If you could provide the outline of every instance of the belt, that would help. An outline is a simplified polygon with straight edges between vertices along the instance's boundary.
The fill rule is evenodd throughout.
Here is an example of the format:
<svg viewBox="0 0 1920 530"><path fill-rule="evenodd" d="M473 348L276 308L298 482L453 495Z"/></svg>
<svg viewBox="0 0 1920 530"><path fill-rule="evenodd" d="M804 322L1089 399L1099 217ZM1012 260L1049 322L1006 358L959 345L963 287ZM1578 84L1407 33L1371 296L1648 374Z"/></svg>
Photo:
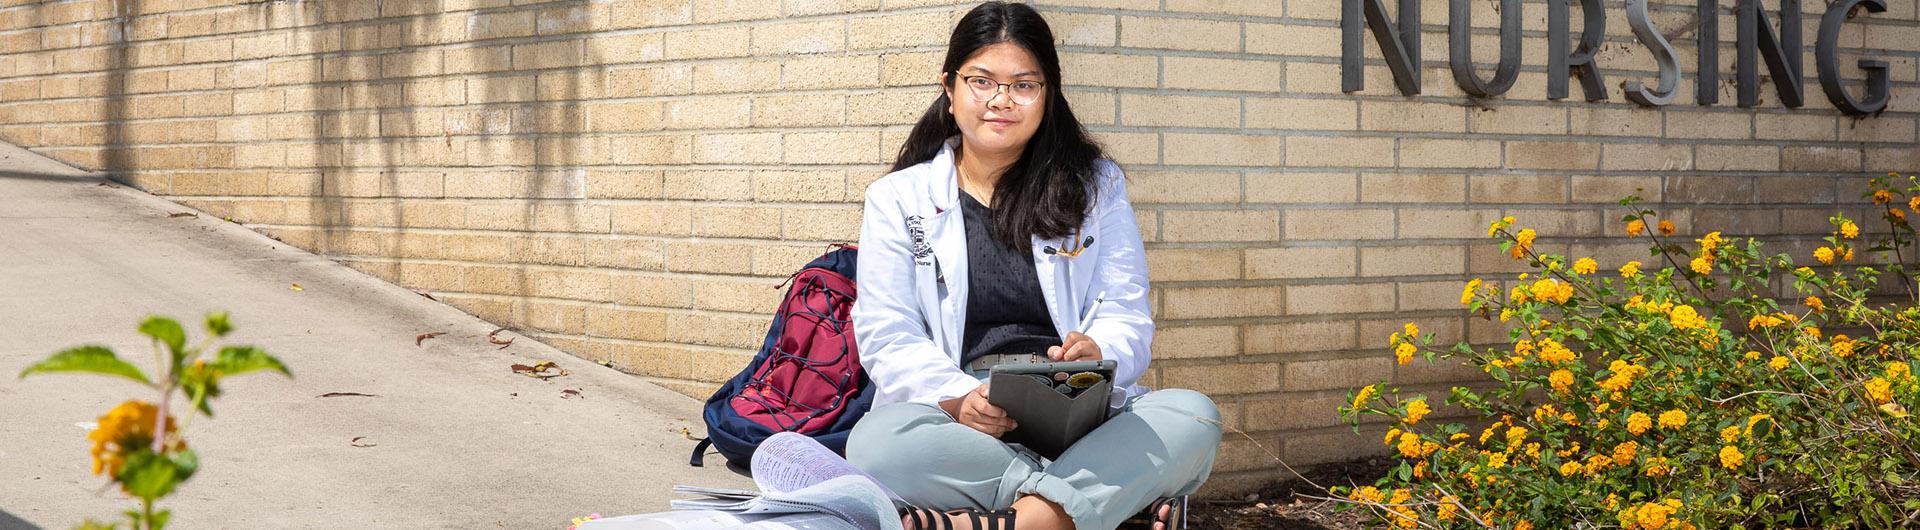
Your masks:
<svg viewBox="0 0 1920 530"><path fill-rule="evenodd" d="M976 371L989 370L994 366L1005 364L1034 364L1051 362L1050 358L1045 355L1029 353L1000 353L983 355L969 362L965 368L969 371Z"/></svg>

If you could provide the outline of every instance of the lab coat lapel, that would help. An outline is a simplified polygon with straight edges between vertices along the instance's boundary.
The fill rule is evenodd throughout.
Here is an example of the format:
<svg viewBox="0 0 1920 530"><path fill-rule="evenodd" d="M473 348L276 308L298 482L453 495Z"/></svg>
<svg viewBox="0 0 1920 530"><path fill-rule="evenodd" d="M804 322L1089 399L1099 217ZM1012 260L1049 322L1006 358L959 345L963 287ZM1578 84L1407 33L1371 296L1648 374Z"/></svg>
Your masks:
<svg viewBox="0 0 1920 530"><path fill-rule="evenodd" d="M935 158L931 167L935 174L924 180L930 186L923 195L931 200L930 218L927 227L939 277L944 287L944 296L940 297L938 311L928 312L929 318L938 320L945 328L937 330L948 345L943 349L957 353L961 345L960 336L965 324L968 279L964 217L959 211L957 177L951 142Z"/></svg>

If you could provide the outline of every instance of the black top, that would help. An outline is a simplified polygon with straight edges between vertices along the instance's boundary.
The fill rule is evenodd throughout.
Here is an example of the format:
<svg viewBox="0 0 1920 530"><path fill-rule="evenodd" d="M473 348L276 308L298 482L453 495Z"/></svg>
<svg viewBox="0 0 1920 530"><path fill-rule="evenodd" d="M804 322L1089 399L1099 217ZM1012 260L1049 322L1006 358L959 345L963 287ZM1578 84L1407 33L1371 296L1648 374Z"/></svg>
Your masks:
<svg viewBox="0 0 1920 530"><path fill-rule="evenodd" d="M962 366L983 355L998 353L1031 353L1045 355L1047 348L1062 344L1055 330L1041 290L1033 259L1029 253L1009 247L995 238L995 226L992 219L993 211L962 190L961 195L968 254L968 287L967 316L962 345Z"/></svg>

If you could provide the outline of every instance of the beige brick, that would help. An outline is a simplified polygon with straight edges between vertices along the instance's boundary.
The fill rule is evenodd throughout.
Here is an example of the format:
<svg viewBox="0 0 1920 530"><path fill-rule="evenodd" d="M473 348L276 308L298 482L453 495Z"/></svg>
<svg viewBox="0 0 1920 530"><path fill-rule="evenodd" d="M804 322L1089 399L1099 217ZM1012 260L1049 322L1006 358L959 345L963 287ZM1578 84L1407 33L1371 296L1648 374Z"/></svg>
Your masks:
<svg viewBox="0 0 1920 530"><path fill-rule="evenodd" d="M1246 177L1246 194L1248 202L1263 203L1344 203L1357 201L1357 177L1350 173L1303 173L1249 172Z"/></svg>
<svg viewBox="0 0 1920 530"><path fill-rule="evenodd" d="M754 55L771 55L840 52L846 39L845 22L838 20L763 25L752 28L751 49Z"/></svg>
<svg viewBox="0 0 1920 530"><path fill-rule="evenodd" d="M1275 62L1185 57L1167 57L1163 59L1165 87L1176 89L1221 90L1263 92L1272 92L1280 89L1280 63Z"/></svg>
<svg viewBox="0 0 1920 530"><path fill-rule="evenodd" d="M1166 10L1173 11L1196 12L1213 14L1264 17L1281 17L1283 2L1267 0L1171 0L1167 3Z"/></svg>
<svg viewBox="0 0 1920 530"><path fill-rule="evenodd" d="M1080 86L1149 88L1158 86L1159 58L1147 55L1134 55L1061 52L1062 71L1071 73L1070 81ZM911 73L899 77L903 85L937 80L939 63L935 57L929 70L923 74L925 81L915 81L916 75ZM1200 72L1201 68L1195 67L1193 74L1198 75L1212 75ZM1274 72L1277 81L1277 67Z"/></svg>
<svg viewBox="0 0 1920 530"><path fill-rule="evenodd" d="M1283 279L1351 277L1356 271L1356 249L1349 247L1288 247L1284 248L1261 248L1247 249L1245 253L1246 276L1250 279Z"/></svg>
<svg viewBox="0 0 1920 530"><path fill-rule="evenodd" d="M1564 176L1546 175L1475 175L1469 181L1469 200L1478 204L1523 203L1559 203L1566 202L1568 195L1569 178Z"/></svg>
<svg viewBox="0 0 1920 530"><path fill-rule="evenodd" d="M1167 384L1211 394L1270 392L1280 390L1280 365L1276 363L1253 363L1241 362L1228 364L1172 366L1164 369L1163 376Z"/></svg>
<svg viewBox="0 0 1920 530"><path fill-rule="evenodd" d="M847 196L846 175L839 171L760 171L752 175L753 197L757 201L780 202L831 202L843 200Z"/></svg>
<svg viewBox="0 0 1920 530"><path fill-rule="evenodd" d="M1754 115L1756 138L1764 140L1823 141L1834 141L1837 137L1837 119L1831 115L1818 115L1762 113Z"/></svg>
<svg viewBox="0 0 1920 530"><path fill-rule="evenodd" d="M665 33L665 58L672 60L746 56L750 53L751 37L749 27L717 27L719 28L684 30Z"/></svg>
<svg viewBox="0 0 1920 530"><path fill-rule="evenodd" d="M848 97L835 94L803 94L799 95L772 95L755 97L752 101L752 125L764 127L815 127L839 125L847 122Z"/></svg>
<svg viewBox="0 0 1920 530"><path fill-rule="evenodd" d="M1362 247L1360 255L1361 276L1409 276L1451 274L1460 274L1464 272L1466 254L1460 246L1422 245L1418 246Z"/></svg>
<svg viewBox="0 0 1920 530"><path fill-rule="evenodd" d="M1215 318L1273 316L1282 314L1282 287L1207 287L1203 288L1176 288L1164 289L1162 317L1176 319Z"/></svg>
<svg viewBox="0 0 1920 530"><path fill-rule="evenodd" d="M1275 136L1249 135L1168 133L1164 135L1166 161L1170 164L1199 165L1266 166L1281 164L1281 139Z"/></svg>
<svg viewBox="0 0 1920 530"><path fill-rule="evenodd" d="M721 96L708 96L674 101L664 104L663 114L667 128L674 129L717 129L744 128L750 123L753 109L752 99L744 96L725 97Z"/></svg>
<svg viewBox="0 0 1920 530"><path fill-rule="evenodd" d="M1360 178L1361 202L1458 203L1465 201L1467 176L1456 174L1363 173Z"/></svg>
<svg viewBox="0 0 1920 530"><path fill-rule="evenodd" d="M1495 168L1501 165L1501 147L1499 142L1483 140L1461 140L1418 138L1407 138L1400 141L1400 166L1405 167L1458 168Z"/></svg>
<svg viewBox="0 0 1920 530"><path fill-rule="evenodd" d="M1123 16L1119 18L1120 36L1120 45L1124 47L1200 51L1231 52L1240 50L1241 28L1239 23L1203 20L1155 17Z"/></svg>
<svg viewBox="0 0 1920 530"><path fill-rule="evenodd" d="M787 133L783 139L785 150L783 161L790 164L839 164L874 163L879 152L879 134L872 131L842 131L829 132Z"/></svg>
<svg viewBox="0 0 1920 530"><path fill-rule="evenodd" d="M1355 347L1355 325L1349 321L1306 321L1302 322L1286 322L1245 326L1243 333L1247 354L1296 353L1348 349Z"/></svg>
<svg viewBox="0 0 1920 530"><path fill-rule="evenodd" d="M850 48L858 50L942 45L946 42L956 17L951 16L946 12L919 13L855 18L848 21L848 41Z"/></svg>
<svg viewBox="0 0 1920 530"><path fill-rule="evenodd" d="M691 306L692 284L683 278L648 275L626 274L614 274L611 280L615 303L626 305L639 305L664 308L682 308Z"/></svg>
<svg viewBox="0 0 1920 530"><path fill-rule="evenodd" d="M1451 103L1436 103L1389 101L1365 101L1360 104L1360 124L1362 130L1385 131L1465 132L1467 108Z"/></svg>
<svg viewBox="0 0 1920 530"><path fill-rule="evenodd" d="M916 53L887 53L881 55L882 85L889 86L924 85L938 85L939 74L943 54L928 52ZM1062 54L1063 69L1070 58L1072 54Z"/></svg>
<svg viewBox="0 0 1920 530"><path fill-rule="evenodd" d="M692 23L694 7L693 2L660 2L652 0L616 0L611 7L611 21L615 28L638 28L653 27Z"/></svg>
<svg viewBox="0 0 1920 530"><path fill-rule="evenodd" d="M1341 36L1338 27L1249 23L1246 26L1246 52L1256 54L1319 57L1340 57ZM1264 2L1278 7L1279 2Z"/></svg>
<svg viewBox="0 0 1920 530"><path fill-rule="evenodd" d="M1236 249L1202 248L1154 248L1147 251L1150 277L1156 282L1177 281L1232 280L1241 278L1241 252Z"/></svg>
<svg viewBox="0 0 1920 530"><path fill-rule="evenodd" d="M787 241L813 241L843 243L857 243L863 213L859 207L849 206L793 208L784 209L779 237Z"/></svg>
<svg viewBox="0 0 1920 530"><path fill-rule="evenodd" d="M1753 118L1749 111L1735 109L1721 112L1706 112L1702 111L1690 112L1667 121L1666 136L1670 138L1703 139L1751 139Z"/></svg>
<svg viewBox="0 0 1920 530"><path fill-rule="evenodd" d="M1853 147L1788 146L1781 149L1781 171L1811 171L1836 172L1859 171L1863 170L1863 153L1861 149Z"/></svg>
<svg viewBox="0 0 1920 530"><path fill-rule="evenodd" d="M696 163L778 163L781 159L781 135L777 133L743 133L739 134L702 134L694 136L693 158Z"/></svg>
<svg viewBox="0 0 1920 530"><path fill-rule="evenodd" d="M1308 130L1354 130L1357 126L1357 102L1331 99L1281 99L1248 97L1245 101L1245 127L1256 129Z"/></svg>
<svg viewBox="0 0 1920 530"><path fill-rule="evenodd" d="M751 254L753 246L744 244L701 242L674 242L667 245L667 270L675 272L691 272L729 274L751 273L751 259L740 259Z"/></svg>
<svg viewBox="0 0 1920 530"><path fill-rule="evenodd" d="M694 0L694 21L703 23L772 18L779 17L781 5L780 0Z"/></svg>
<svg viewBox="0 0 1920 530"><path fill-rule="evenodd" d="M781 229L781 210L764 207L701 207L693 210L694 228L693 236L702 237L743 238L774 238L779 236Z"/></svg>
<svg viewBox="0 0 1920 530"><path fill-rule="evenodd" d="M1663 129L1663 115L1657 110L1637 108L1588 107L1571 109L1571 133L1578 135L1594 135L1648 137L1658 135ZM1573 93L1575 98L1579 97L1577 87ZM1745 130L1744 124L1740 129Z"/></svg>
<svg viewBox="0 0 1920 530"><path fill-rule="evenodd" d="M1130 200L1136 204L1211 203L1232 203L1240 200L1241 174L1226 172L1165 171L1133 171L1128 173L1128 193Z"/></svg>
<svg viewBox="0 0 1920 530"><path fill-rule="evenodd" d="M1302 136L1294 136L1286 138L1286 165L1293 167L1392 167L1395 163L1395 141L1391 138L1369 138Z"/></svg>
<svg viewBox="0 0 1920 530"><path fill-rule="evenodd" d="M1603 169L1613 171L1625 170L1654 171L1683 171L1692 169L1693 157L1692 146L1684 144L1635 144L1604 144L1603 149Z"/></svg>
<svg viewBox="0 0 1920 530"><path fill-rule="evenodd" d="M1565 134L1568 130L1568 110L1558 106L1534 106L1508 105L1510 106L1472 108L1468 110L1467 118L1469 129L1477 133L1550 135Z"/></svg>
<svg viewBox="0 0 1920 530"><path fill-rule="evenodd" d="M1164 241L1194 242L1199 241L1271 241L1279 238L1279 213L1270 211L1209 210L1189 211L1171 210L1163 212L1162 237Z"/></svg>
<svg viewBox="0 0 1920 530"><path fill-rule="evenodd" d="M664 174L664 197L675 199L712 200L749 200L752 195L752 173L744 171L671 171Z"/></svg>
<svg viewBox="0 0 1920 530"><path fill-rule="evenodd" d="M1217 97L1144 95L1124 94L1119 98L1122 111L1121 121L1126 125L1169 127L1233 128L1239 126L1241 109L1238 98Z"/></svg>
<svg viewBox="0 0 1920 530"><path fill-rule="evenodd" d="M682 206L633 204L615 206L610 210L612 233L666 236L684 236L692 234L692 209Z"/></svg>
<svg viewBox="0 0 1920 530"><path fill-rule="evenodd" d="M879 61L874 56L849 56L845 57L804 57L787 61L782 65L781 87L791 89L863 88L879 86Z"/></svg>
<svg viewBox="0 0 1920 530"><path fill-rule="evenodd" d="M1151 347L1152 355L1157 359L1173 359L1227 357L1240 354L1239 341L1236 328L1231 326L1183 326L1170 328L1162 328L1155 333Z"/></svg>
<svg viewBox="0 0 1920 530"><path fill-rule="evenodd" d="M1290 209L1285 212L1285 238L1291 240L1323 240L1390 239L1394 234L1394 211L1386 209Z"/></svg>
<svg viewBox="0 0 1920 530"><path fill-rule="evenodd" d="M1599 169L1600 149L1599 144L1584 142L1510 141L1505 145L1506 157L1506 167L1513 169Z"/></svg>
<svg viewBox="0 0 1920 530"><path fill-rule="evenodd" d="M694 68L683 64L652 67L617 69L610 70L607 75L607 95L617 97L630 96L674 95L691 93L694 89ZM771 69L777 70L777 65Z"/></svg>
<svg viewBox="0 0 1920 530"><path fill-rule="evenodd" d="M1347 396L1330 394L1313 397L1300 397L1290 396L1284 399L1264 399L1245 402L1247 431L1263 431L1289 429L1305 429L1339 424L1339 417L1335 411L1350 400Z"/></svg>
<svg viewBox="0 0 1920 530"><path fill-rule="evenodd" d="M1375 357L1356 359L1334 359L1311 361L1299 361L1287 363L1285 367L1285 390L1296 391L1354 388L1387 380L1392 376L1392 359L1385 354Z"/></svg>
<svg viewBox="0 0 1920 530"><path fill-rule="evenodd" d="M1045 16L1056 40L1063 46L1110 47L1116 46L1118 29L1116 17L1108 15L1077 13L1049 12Z"/></svg>
<svg viewBox="0 0 1920 530"><path fill-rule="evenodd" d="M1572 201L1579 203L1615 203L1630 195L1638 196L1649 202L1658 202L1662 200L1662 177L1652 176L1610 175L1612 176L1572 176Z"/></svg>
<svg viewBox="0 0 1920 530"><path fill-rule="evenodd" d="M1395 306L1395 289L1391 283L1369 284L1297 285L1288 286L1287 315L1343 313L1359 313L1392 311Z"/></svg>
<svg viewBox="0 0 1920 530"><path fill-rule="evenodd" d="M1772 171L1780 169L1780 149L1775 146L1715 145L1703 144L1695 146L1695 164L1697 169L1703 171L1753 170Z"/></svg>

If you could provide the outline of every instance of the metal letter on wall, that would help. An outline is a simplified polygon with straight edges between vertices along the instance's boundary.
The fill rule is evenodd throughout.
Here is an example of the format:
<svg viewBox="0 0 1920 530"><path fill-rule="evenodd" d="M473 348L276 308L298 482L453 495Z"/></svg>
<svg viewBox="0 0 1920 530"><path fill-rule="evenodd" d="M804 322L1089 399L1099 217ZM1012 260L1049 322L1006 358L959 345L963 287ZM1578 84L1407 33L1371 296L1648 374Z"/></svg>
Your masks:
<svg viewBox="0 0 1920 530"><path fill-rule="evenodd" d="M1570 54L1567 48L1570 25L1569 0L1549 0L1549 51L1548 98L1556 100L1568 97L1569 93L1568 77L1575 74L1580 77L1586 102L1602 101L1608 98L1601 73L1594 61L1594 55L1600 46L1605 35L1605 15L1602 0L1581 0L1583 15L1583 28L1579 44Z"/></svg>
<svg viewBox="0 0 1920 530"><path fill-rule="evenodd" d="M1512 87L1517 78L1521 61L1521 31L1522 9L1520 0L1499 0L1500 20L1500 58L1493 80L1484 83L1474 71L1471 50L1471 20L1472 0L1450 0L1449 42L1451 70L1457 84L1468 94L1479 97L1489 97L1503 94Z"/></svg>
<svg viewBox="0 0 1920 530"><path fill-rule="evenodd" d="M1629 100L1644 106L1662 106L1670 104L1676 95L1680 76L1676 51L1654 25L1649 15L1647 0L1627 0L1627 18L1637 39L1654 53L1659 72L1658 88L1650 90L1637 80L1626 82L1623 87Z"/></svg>
<svg viewBox="0 0 1920 530"><path fill-rule="evenodd" d="M1696 17L1699 25L1697 38L1698 56L1696 81L1696 102L1700 105L1711 105L1718 102L1719 88L1718 70L1720 65L1718 53L1719 49L1719 17L1718 0L1697 0Z"/></svg>
<svg viewBox="0 0 1920 530"><path fill-rule="evenodd" d="M1865 101L1856 100L1847 92L1840 78L1838 44L1839 34L1850 13L1857 7L1863 7L1870 13L1881 13L1887 9L1883 0L1841 0L1830 7L1823 17L1817 38L1815 54L1820 82L1823 90L1835 107L1850 115L1865 115L1883 111L1889 100L1888 61L1863 59L1856 64L1867 74L1865 85Z"/></svg>
<svg viewBox="0 0 1920 530"><path fill-rule="evenodd" d="M1790 108L1798 108L1804 105L1802 18L1799 0L1781 0L1780 16L1782 23L1777 37L1767 20L1759 0L1740 0L1736 10L1738 26L1736 67L1738 82L1738 106L1751 108L1759 103L1758 61L1763 54L1783 106Z"/></svg>
<svg viewBox="0 0 1920 530"><path fill-rule="evenodd" d="M1399 89L1405 95L1416 95L1421 92L1420 69L1420 0L1400 0L1398 31L1385 11L1384 0L1342 0L1342 91L1355 92L1364 89L1363 27L1371 29Z"/></svg>

